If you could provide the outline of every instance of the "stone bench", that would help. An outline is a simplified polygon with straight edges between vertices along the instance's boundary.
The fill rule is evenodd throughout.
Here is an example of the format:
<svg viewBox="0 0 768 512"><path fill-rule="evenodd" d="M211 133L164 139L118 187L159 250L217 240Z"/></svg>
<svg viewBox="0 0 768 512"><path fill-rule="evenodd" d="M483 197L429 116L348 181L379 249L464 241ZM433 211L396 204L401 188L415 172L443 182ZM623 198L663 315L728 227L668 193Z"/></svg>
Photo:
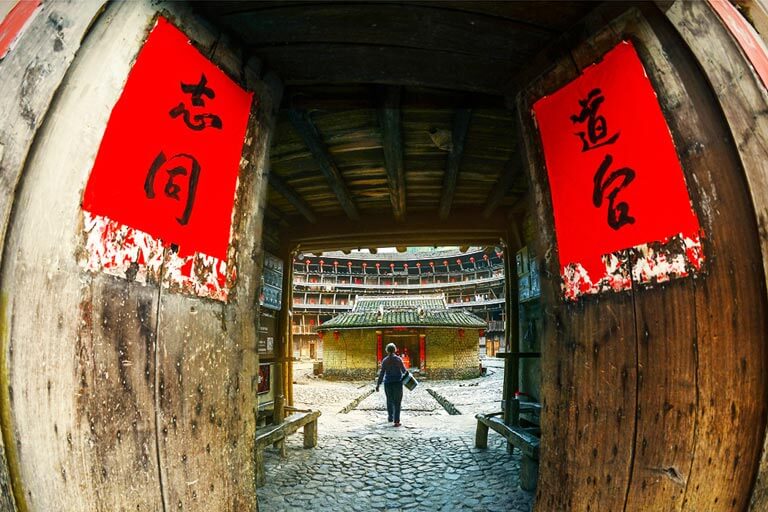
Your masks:
<svg viewBox="0 0 768 512"><path fill-rule="evenodd" d="M281 456L285 456L284 440L288 436L296 432L303 426L304 448L313 448L317 446L318 438L318 419L321 414L321 411L305 411L301 412L295 412L286 417L280 424L270 425L257 429L255 446L256 452L257 487L263 486L266 479L263 451L265 447L272 445L279 448Z"/></svg>
<svg viewBox="0 0 768 512"><path fill-rule="evenodd" d="M475 440L475 448L487 448L489 428L497 432L505 438L509 444L520 449L522 456L520 472L520 487L528 492L535 489L538 476L538 466L540 439L538 435L538 429L506 425L499 416L503 413L495 413L486 415L479 414L475 416L478 421Z"/></svg>

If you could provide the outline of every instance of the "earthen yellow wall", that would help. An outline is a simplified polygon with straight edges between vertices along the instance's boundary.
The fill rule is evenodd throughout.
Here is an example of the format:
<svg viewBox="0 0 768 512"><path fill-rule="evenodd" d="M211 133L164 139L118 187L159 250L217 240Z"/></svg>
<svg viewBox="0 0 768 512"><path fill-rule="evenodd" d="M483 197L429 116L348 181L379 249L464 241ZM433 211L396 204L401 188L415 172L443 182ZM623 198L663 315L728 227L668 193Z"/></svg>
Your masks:
<svg viewBox="0 0 768 512"><path fill-rule="evenodd" d="M338 340L334 336L333 332L326 332L323 339L323 370L325 377L332 378L361 379L375 379L377 368L376 337L375 330L371 329L363 330L340 330Z"/></svg>
<svg viewBox="0 0 768 512"><path fill-rule="evenodd" d="M426 329L426 359L427 375L431 378L467 378L479 375L479 333L477 329L464 329L464 336L459 336L457 329L437 328Z"/></svg>
<svg viewBox="0 0 768 512"><path fill-rule="evenodd" d="M477 329L464 329L464 336L459 336L457 329L439 328L426 329L426 364L427 370L424 376L434 379L439 378L467 378L479 375L479 356L478 352L479 334ZM359 379L375 378L377 369L376 336L374 329L340 330L338 341L332 332L325 333L323 340L324 347L323 358L324 375L328 378Z"/></svg>

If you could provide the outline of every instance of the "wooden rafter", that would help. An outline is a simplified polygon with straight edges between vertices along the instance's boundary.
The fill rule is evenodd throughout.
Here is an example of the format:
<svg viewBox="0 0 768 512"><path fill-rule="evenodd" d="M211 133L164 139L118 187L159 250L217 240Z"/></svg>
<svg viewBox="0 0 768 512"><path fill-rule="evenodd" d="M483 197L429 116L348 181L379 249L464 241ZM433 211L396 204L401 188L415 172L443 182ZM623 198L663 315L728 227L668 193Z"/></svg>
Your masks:
<svg viewBox="0 0 768 512"><path fill-rule="evenodd" d="M484 218L488 219L501 203L511 187L515 177L519 174L518 158L514 157L506 163L499 176L492 188L486 203L483 213Z"/></svg>
<svg viewBox="0 0 768 512"><path fill-rule="evenodd" d="M306 111L288 109L288 116L293 126L304 142L326 178L331 189L338 199L342 208L350 219L359 220L360 216L351 196L341 173L329 154L316 127Z"/></svg>
<svg viewBox="0 0 768 512"><path fill-rule="evenodd" d="M401 87L393 86L383 89L383 99L379 113L379 120L381 128L385 165L392 207L395 219L401 221L405 219L406 209L406 189L403 159L403 141L401 123L401 113L400 109Z"/></svg>
<svg viewBox="0 0 768 512"><path fill-rule="evenodd" d="M443 183L443 191L439 208L439 218L446 219L450 212L456 188L461 161L463 154L466 138L472 115L472 109L458 109L454 116L452 134L452 146L448 157L448 161Z"/></svg>
<svg viewBox="0 0 768 512"><path fill-rule="evenodd" d="M316 222L316 216L310 207L306 202L285 180L276 174L270 173L269 178L269 182L273 189L280 194L306 218L309 222L314 223Z"/></svg>
<svg viewBox="0 0 768 512"><path fill-rule="evenodd" d="M397 246L466 245L464 244L497 245L508 229L510 222L505 216L496 216L483 223L478 223L476 208L454 210L447 219L441 219L433 212L411 213L408 223L394 223L384 215L367 218L363 221L352 221L342 216L328 217L320 217L319 222L314 225L296 223L291 225L291 229L281 233L281 243L291 246L300 246L302 250L313 251L351 249L366 247Z"/></svg>

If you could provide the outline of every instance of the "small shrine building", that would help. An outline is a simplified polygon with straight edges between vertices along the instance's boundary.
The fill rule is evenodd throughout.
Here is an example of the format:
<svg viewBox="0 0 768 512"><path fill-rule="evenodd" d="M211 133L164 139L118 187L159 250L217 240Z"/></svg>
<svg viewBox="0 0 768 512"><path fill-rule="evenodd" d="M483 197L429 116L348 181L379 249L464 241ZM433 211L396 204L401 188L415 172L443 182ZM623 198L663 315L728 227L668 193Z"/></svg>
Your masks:
<svg viewBox="0 0 768 512"><path fill-rule="evenodd" d="M352 310L341 314L319 326L317 330L324 342L324 375L328 378L363 380L375 377L380 362L384 355L384 347L389 343L394 343L408 368L422 378L441 379L470 378L480 374L478 340L486 328L486 322L474 314L454 308L449 308L443 294L412 296L373 296L357 297Z"/></svg>

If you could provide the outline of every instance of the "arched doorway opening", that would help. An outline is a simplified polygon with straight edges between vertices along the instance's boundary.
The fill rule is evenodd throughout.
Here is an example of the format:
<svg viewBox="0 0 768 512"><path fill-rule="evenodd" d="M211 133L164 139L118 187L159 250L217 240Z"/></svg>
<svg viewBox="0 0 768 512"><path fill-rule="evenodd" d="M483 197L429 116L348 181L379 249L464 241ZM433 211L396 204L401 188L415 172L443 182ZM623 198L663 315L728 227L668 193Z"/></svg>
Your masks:
<svg viewBox="0 0 768 512"><path fill-rule="evenodd" d="M258 420L255 297L263 249L288 262L294 250L372 247L382 243L507 244L510 254L529 244L542 272L542 446L538 509L647 509L704 510L760 508L765 504L765 433L766 236L764 88L741 37L751 29L733 30L718 1L644 4L540 3L283 4L213 3L183 5L130 2L81 9L46 2L17 47L0 62L0 73L14 93L6 96L10 142L2 141L4 240L2 281L5 300L0 403L6 473L0 473L6 502L22 510L113 506L201 509L213 501L235 509L255 508L252 430ZM146 36L160 13L173 19L200 53L257 94L237 175L241 178L233 233L239 258L238 300L219 302L180 293L161 276L155 283L130 265L122 275L95 272L78 265L84 250L82 192L108 120ZM541 97L554 95L623 41L632 42L657 98L702 232L705 267L684 279L639 284L570 302L560 290L561 254L542 136L530 113ZM520 318L519 304L509 301L508 324ZM512 372L521 355L510 350L506 368ZM509 280L508 297L520 294L520 280ZM166 247L162 263L177 256L175 247ZM529 238L524 222L526 210L534 226Z"/></svg>

